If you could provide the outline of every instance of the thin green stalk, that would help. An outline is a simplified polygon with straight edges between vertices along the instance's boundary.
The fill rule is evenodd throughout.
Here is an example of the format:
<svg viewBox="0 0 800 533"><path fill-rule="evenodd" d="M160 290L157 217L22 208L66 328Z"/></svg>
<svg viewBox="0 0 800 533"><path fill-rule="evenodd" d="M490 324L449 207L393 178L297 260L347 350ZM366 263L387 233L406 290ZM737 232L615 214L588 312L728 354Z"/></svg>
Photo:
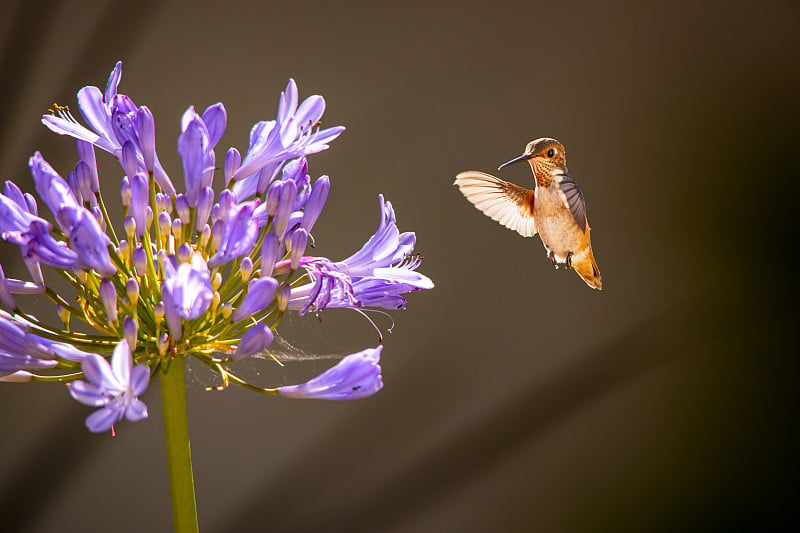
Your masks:
<svg viewBox="0 0 800 533"><path fill-rule="evenodd" d="M172 361L167 372L161 374L161 388L165 443L169 475L174 531L180 533L198 531L198 524L192 467L186 404L185 369L185 356L180 356Z"/></svg>

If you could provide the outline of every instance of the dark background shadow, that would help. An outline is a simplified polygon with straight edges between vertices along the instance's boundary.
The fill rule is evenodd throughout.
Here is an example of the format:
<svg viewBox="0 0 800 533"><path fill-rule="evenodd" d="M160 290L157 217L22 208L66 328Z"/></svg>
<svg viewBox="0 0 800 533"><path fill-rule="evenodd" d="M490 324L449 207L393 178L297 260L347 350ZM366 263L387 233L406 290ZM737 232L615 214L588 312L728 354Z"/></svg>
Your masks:
<svg viewBox="0 0 800 533"><path fill-rule="evenodd" d="M182 174L175 147L182 111L224 101L230 120L221 145L245 148L251 123L272 117L288 77L296 78L302 95L323 94L328 102L325 123L349 128L329 151L310 158L311 175L330 174L334 188L315 234L319 254L343 259L375 230L378 192L393 201L401 229L416 231L425 271L438 285L432 292L412 295L384 349L384 391L370 400L342 404L271 399L236 390L206 394L203 374L192 371L189 406L201 528L208 531L611 531L792 529L798 522L796 283L800 42L800 9L795 2L624 3L600 6L527 2L417 3L112 2L4 1L0 10L0 176L33 191L25 161L37 148L64 174L75 163L74 143L45 131L38 118L54 102L75 105L75 93L83 84L103 85L116 59L125 61L121 90L155 113L159 156L178 185ZM167 531L171 525L157 386L148 391L149 421L120 426L117 437L90 435L82 425L88 411L57 385L1 385L0 516L7 531ZM554 136L566 144L571 169L584 191L605 291L591 291L574 274L552 269L537 238L525 240L476 212L450 184L465 169L489 170L519 154L529 139ZM322 319L293 317L281 328L285 338L311 353L352 352L375 342L373 329L354 313L331 310ZM282 370L265 362L261 374L275 384L304 378L331 364L323 359ZM0 245L3 269L23 276L15 249ZM120 170L112 160L100 170L114 200ZM516 165L500 176L530 186L530 170Z"/></svg>

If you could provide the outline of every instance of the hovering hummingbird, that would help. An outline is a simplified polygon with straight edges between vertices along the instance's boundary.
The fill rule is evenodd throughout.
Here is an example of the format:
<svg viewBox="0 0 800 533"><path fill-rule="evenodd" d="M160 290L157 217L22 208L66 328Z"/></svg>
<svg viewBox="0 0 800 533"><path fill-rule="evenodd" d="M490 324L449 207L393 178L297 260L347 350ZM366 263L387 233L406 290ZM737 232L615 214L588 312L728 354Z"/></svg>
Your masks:
<svg viewBox="0 0 800 533"><path fill-rule="evenodd" d="M485 214L506 227L516 231L525 237L532 237L538 232L550 259L557 270L561 266L572 268L591 288L602 289L601 276L593 255L583 193L577 183L567 172L565 150L560 142L551 138L542 138L529 142L523 154L501 165L498 170L521 161L528 161L534 173L535 185L532 191L488 174L476 171L459 172L454 182L466 198Z"/></svg>

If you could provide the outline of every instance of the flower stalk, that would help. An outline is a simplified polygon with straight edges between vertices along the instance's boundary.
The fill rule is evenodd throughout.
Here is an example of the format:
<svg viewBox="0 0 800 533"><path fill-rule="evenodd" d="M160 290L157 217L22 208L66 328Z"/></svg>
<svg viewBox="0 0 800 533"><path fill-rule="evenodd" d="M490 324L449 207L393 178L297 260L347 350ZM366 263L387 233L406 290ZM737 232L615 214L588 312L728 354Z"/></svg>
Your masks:
<svg viewBox="0 0 800 533"><path fill-rule="evenodd" d="M160 373L160 380L165 444L169 478L174 531L178 533L198 532L198 524L186 404L185 369L185 357L181 356L172 361L167 371Z"/></svg>

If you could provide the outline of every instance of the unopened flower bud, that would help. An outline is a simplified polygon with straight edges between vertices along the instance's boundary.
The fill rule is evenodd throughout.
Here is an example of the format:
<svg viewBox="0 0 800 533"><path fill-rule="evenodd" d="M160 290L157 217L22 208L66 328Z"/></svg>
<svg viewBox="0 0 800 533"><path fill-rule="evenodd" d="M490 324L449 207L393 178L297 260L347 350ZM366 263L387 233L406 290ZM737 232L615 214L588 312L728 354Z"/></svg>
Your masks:
<svg viewBox="0 0 800 533"><path fill-rule="evenodd" d="M127 176L122 178L120 188L121 200L123 207L128 207L130 203L132 195L131 186L129 178Z"/></svg>
<svg viewBox="0 0 800 533"><path fill-rule="evenodd" d="M127 238L129 242L136 242L136 233L137 225L135 220L133 216L129 216L124 219L123 224L126 234Z"/></svg>
<svg viewBox="0 0 800 533"><path fill-rule="evenodd" d="M224 174L226 187L228 185L241 164L241 156L239 152L236 148L230 148L226 154L224 165Z"/></svg>
<svg viewBox="0 0 800 533"><path fill-rule="evenodd" d="M157 346L159 353L162 357L166 355L169 344L169 338L166 333L162 333L159 337L157 342Z"/></svg>
<svg viewBox="0 0 800 533"><path fill-rule="evenodd" d="M126 176L133 176L137 170L137 160L136 149L132 141L126 141L122 146L122 150L121 163Z"/></svg>
<svg viewBox="0 0 800 533"><path fill-rule="evenodd" d="M160 324L163 320L165 315L165 307L163 301L160 301L153 306L153 313L155 320L156 324Z"/></svg>
<svg viewBox="0 0 800 533"><path fill-rule="evenodd" d="M242 337L237 349L232 353L232 360L238 360L264 351L273 340L273 334L269 327L264 324L259 323L249 328Z"/></svg>
<svg viewBox="0 0 800 533"><path fill-rule="evenodd" d="M56 311L59 317L64 324L66 329L69 329L69 326L71 314L70 311L59 304L56 304Z"/></svg>
<svg viewBox="0 0 800 533"><path fill-rule="evenodd" d="M253 264L252 260L249 256L245 256L241 261L240 270L242 281L246 283L250 277L252 273L253 269Z"/></svg>
<svg viewBox="0 0 800 533"><path fill-rule="evenodd" d="M124 336L127 341L131 351L135 351L138 332L138 325L136 321L133 317L129 316L125 316L123 323L123 332Z"/></svg>
<svg viewBox="0 0 800 533"><path fill-rule="evenodd" d="M177 249L177 259L180 264L187 263L191 261L193 251L191 247L188 243L184 243Z"/></svg>
<svg viewBox="0 0 800 533"><path fill-rule="evenodd" d="M206 248L211 237L212 232L210 227L207 223L203 228L202 232L200 236L200 248Z"/></svg>
<svg viewBox="0 0 800 533"><path fill-rule="evenodd" d="M213 205L214 197L214 190L210 187L203 187L199 193L196 213L195 230L198 232L202 231L203 226L207 223Z"/></svg>
<svg viewBox="0 0 800 533"><path fill-rule="evenodd" d="M221 244L224 232L224 224L221 220L214 223L212 230L212 244L213 250L217 250Z"/></svg>
<svg viewBox="0 0 800 533"><path fill-rule="evenodd" d="M282 287L278 292L277 296L278 306L279 311L284 312L288 307L289 300L291 295L291 287L287 284Z"/></svg>
<svg viewBox="0 0 800 533"><path fill-rule="evenodd" d="M234 203L234 197L231 191L226 189L220 193L219 198L218 204L220 208L220 217L223 221L227 221L231 207Z"/></svg>
<svg viewBox="0 0 800 533"><path fill-rule="evenodd" d="M220 310L222 314L222 315L225 319L229 319L231 316L233 312L232 305L230 302L225 302L220 306Z"/></svg>
<svg viewBox="0 0 800 533"><path fill-rule="evenodd" d="M191 217L190 207L186 198L184 194L178 194L175 201L175 207L182 224L186 225L190 223Z"/></svg>
<svg viewBox="0 0 800 533"><path fill-rule="evenodd" d="M300 260L305 252L308 239L308 234L306 230L302 228L300 228L293 232L289 241L291 248L290 254L291 264L291 269L296 270L299 266Z"/></svg>
<svg viewBox="0 0 800 533"><path fill-rule="evenodd" d="M149 230L152 224L154 216L153 213L152 209L149 205L145 207L145 216L146 230Z"/></svg>
<svg viewBox="0 0 800 533"><path fill-rule="evenodd" d="M146 252L142 246L137 246L133 251L132 257L134 266L137 274L140 278L146 276L147 268L147 257Z"/></svg>
<svg viewBox="0 0 800 533"><path fill-rule="evenodd" d="M168 236L171 229L172 222L169 216L166 212L162 211L158 215L158 221L160 234L164 237Z"/></svg>
<svg viewBox="0 0 800 533"><path fill-rule="evenodd" d="M119 245L117 251L118 255L124 260L130 259L130 254L131 250L127 240L124 239L119 242Z"/></svg>
<svg viewBox="0 0 800 533"><path fill-rule="evenodd" d="M129 301L131 305L136 306L138 302L140 289L138 281L134 278L129 278L126 283L126 293Z"/></svg>
<svg viewBox="0 0 800 533"><path fill-rule="evenodd" d="M176 242L180 243L182 239L182 223L180 219L174 219L171 226L172 234Z"/></svg>
<svg viewBox="0 0 800 533"><path fill-rule="evenodd" d="M274 266L278 258L280 244L273 230L266 234L262 247L261 260L261 276L271 276L273 272Z"/></svg>
<svg viewBox="0 0 800 533"><path fill-rule="evenodd" d="M212 280L212 286L213 290L217 291L220 287L222 283L222 276L220 272L216 272L213 276L211 282Z"/></svg>
<svg viewBox="0 0 800 533"><path fill-rule="evenodd" d="M100 294L105 310L108 324L111 324L116 321L118 317L117 308L117 297L115 288L112 282L108 278L104 278L101 282L99 288Z"/></svg>

